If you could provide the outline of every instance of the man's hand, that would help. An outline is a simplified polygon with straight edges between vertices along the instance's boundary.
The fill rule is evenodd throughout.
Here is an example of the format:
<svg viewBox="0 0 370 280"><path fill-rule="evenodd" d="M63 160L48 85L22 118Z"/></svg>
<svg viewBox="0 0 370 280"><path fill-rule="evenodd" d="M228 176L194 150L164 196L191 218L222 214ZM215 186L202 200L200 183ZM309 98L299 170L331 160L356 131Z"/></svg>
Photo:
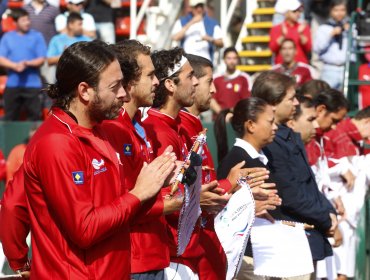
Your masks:
<svg viewBox="0 0 370 280"><path fill-rule="evenodd" d="M180 171L182 167L184 162L182 161L176 160L175 162L175 166L176 166L172 172L169 175L166 179L164 183L164 186L167 186L172 184L175 180L177 175ZM184 165L185 170L189 167L190 163L190 162L186 163Z"/></svg>
<svg viewBox="0 0 370 280"><path fill-rule="evenodd" d="M307 25L306 22L304 22L300 24L299 25L297 30L299 34L302 34L304 31Z"/></svg>
<svg viewBox="0 0 370 280"><path fill-rule="evenodd" d="M20 73L24 71L26 67L26 63L23 61L21 62L19 62L15 64L13 70L16 72Z"/></svg>
<svg viewBox="0 0 370 280"><path fill-rule="evenodd" d="M281 28L282 34L285 38L286 37L288 33L288 29L285 23L284 22L281 24Z"/></svg>
<svg viewBox="0 0 370 280"><path fill-rule="evenodd" d="M349 192L353 189L356 177L354 175L349 169L346 173L342 174L342 176L346 183L346 187Z"/></svg>
<svg viewBox="0 0 370 280"><path fill-rule="evenodd" d="M222 210L229 200L231 196L230 194L226 195L224 195L225 191L223 189L219 188L218 187L218 182L216 181L212 181L212 182L202 185L201 195L200 200L200 204L201 208L210 214L216 214Z"/></svg>
<svg viewBox="0 0 370 280"><path fill-rule="evenodd" d="M183 204L184 198L183 196L179 197L175 196L165 196L164 199L164 208L163 213L164 215L168 215L180 210Z"/></svg>
<svg viewBox="0 0 370 280"><path fill-rule="evenodd" d="M342 234L339 228L337 228L334 233L333 239L334 237L334 242L333 247L335 248L341 246L343 242L343 239Z"/></svg>
<svg viewBox="0 0 370 280"><path fill-rule="evenodd" d="M199 22L203 20L203 16L202 14L198 14L194 16L193 17L190 22L192 24L198 23Z"/></svg>
<svg viewBox="0 0 370 280"><path fill-rule="evenodd" d="M337 229L338 223L336 215L332 213L330 213L331 225L330 229L326 233L328 237L333 237L336 229Z"/></svg>
<svg viewBox="0 0 370 280"><path fill-rule="evenodd" d="M333 202L334 202L335 208L338 214L342 216L345 214L345 210L344 205L340 196L336 197L338 198L335 198Z"/></svg>
<svg viewBox="0 0 370 280"><path fill-rule="evenodd" d="M331 33L332 37L333 37L342 33L343 31L342 27L338 26L336 27L334 27Z"/></svg>
<svg viewBox="0 0 370 280"><path fill-rule="evenodd" d="M172 151L172 146L168 146L163 153L155 159L149 164L145 163L141 170L136 182L134 189L129 192L134 195L142 202L144 202L152 197L157 194L163 185L165 180L174 169L175 165L176 156Z"/></svg>

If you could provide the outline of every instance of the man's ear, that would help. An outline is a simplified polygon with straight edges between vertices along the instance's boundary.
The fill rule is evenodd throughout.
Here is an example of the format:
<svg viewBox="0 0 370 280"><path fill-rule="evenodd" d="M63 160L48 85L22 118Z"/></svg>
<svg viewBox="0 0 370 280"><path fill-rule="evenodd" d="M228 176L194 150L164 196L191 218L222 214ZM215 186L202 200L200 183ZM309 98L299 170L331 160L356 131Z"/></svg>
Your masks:
<svg viewBox="0 0 370 280"><path fill-rule="evenodd" d="M287 126L293 130L294 130L294 122L292 119L286 122L286 124Z"/></svg>
<svg viewBox="0 0 370 280"><path fill-rule="evenodd" d="M169 92L173 93L175 90L176 85L175 85L174 81L170 79L166 79L164 83L165 87Z"/></svg>
<svg viewBox="0 0 370 280"><path fill-rule="evenodd" d="M321 104L322 105L318 105L316 108L316 111L317 115L320 115L324 113L324 115L327 111L327 109L325 105Z"/></svg>
<svg viewBox="0 0 370 280"><path fill-rule="evenodd" d="M81 98L83 101L87 102L91 100L93 96L91 95L95 94L95 93L92 87L91 87L85 82L80 82L77 88L77 93L80 99Z"/></svg>

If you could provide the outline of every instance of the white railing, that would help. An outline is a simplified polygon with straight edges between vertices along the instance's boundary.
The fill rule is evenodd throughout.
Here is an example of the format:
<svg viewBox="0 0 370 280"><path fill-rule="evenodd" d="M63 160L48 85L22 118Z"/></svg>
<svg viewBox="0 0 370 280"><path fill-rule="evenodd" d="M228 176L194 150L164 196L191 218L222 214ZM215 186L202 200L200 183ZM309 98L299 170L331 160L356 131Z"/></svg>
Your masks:
<svg viewBox="0 0 370 280"><path fill-rule="evenodd" d="M140 25L148 8L151 1L152 0L144 0L140 8L139 13L137 13L137 0L131 0L130 3L130 39L136 39L137 37L137 32Z"/></svg>
<svg viewBox="0 0 370 280"><path fill-rule="evenodd" d="M228 36L228 29L229 29L232 17L233 16L238 3L239 3L239 0L231 0L230 4L228 6L229 1L227 0L222 0L220 3L220 12L221 10L220 17L220 24L225 40ZM231 42L224 42L225 45L230 45Z"/></svg>
<svg viewBox="0 0 370 280"><path fill-rule="evenodd" d="M139 12L137 12L137 0L130 0L130 39L138 39L144 43L150 45L154 49L160 49L170 47L171 41L171 33L173 25L179 14L183 0L158 0L158 6L149 6L151 1L152 0L144 0L140 8ZM146 18L146 35L138 37L137 32L140 25L144 18L144 14Z"/></svg>
<svg viewBox="0 0 370 280"><path fill-rule="evenodd" d="M253 22L253 11L258 8L258 5L257 0L247 0L246 3L246 16L242 27L237 40L235 44L235 48L239 51L243 50L242 40L248 33L246 25Z"/></svg>

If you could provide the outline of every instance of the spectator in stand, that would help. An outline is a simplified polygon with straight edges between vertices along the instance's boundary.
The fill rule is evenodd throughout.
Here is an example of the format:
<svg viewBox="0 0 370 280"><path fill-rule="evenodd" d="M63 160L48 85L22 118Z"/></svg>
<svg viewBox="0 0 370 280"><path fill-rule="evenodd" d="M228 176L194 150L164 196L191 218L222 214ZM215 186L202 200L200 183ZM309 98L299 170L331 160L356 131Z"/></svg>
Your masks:
<svg viewBox="0 0 370 280"><path fill-rule="evenodd" d="M227 109L233 108L239 100L247 98L250 96L251 79L248 75L241 71L236 69L239 62L239 56L237 50L233 47L229 47L225 49L223 57L226 67L226 72L221 75L215 76L214 81L216 91L211 100L211 109L215 114L219 114L222 110Z"/></svg>
<svg viewBox="0 0 370 280"><path fill-rule="evenodd" d="M111 7L113 0L90 0L87 7L86 12L92 15L95 21L98 38L103 41L109 43L115 43L115 27L113 21L113 10Z"/></svg>
<svg viewBox="0 0 370 280"><path fill-rule="evenodd" d="M333 88L339 90L343 90L344 70L346 59L347 44L349 29L349 19L347 15L346 0L333 0L330 5L330 17L328 21L320 26L319 27L316 33L314 45L314 51L319 55L319 59L323 62L323 66L321 74L321 79L325 81Z"/></svg>
<svg viewBox="0 0 370 280"><path fill-rule="evenodd" d="M295 62L296 50L296 45L292 39L284 39L281 45L280 50L280 54L282 58L282 64L277 64L273 66L272 70L286 75L295 78L296 83L297 87L302 85L308 81L312 80L311 70L309 65L302 62Z"/></svg>
<svg viewBox="0 0 370 280"><path fill-rule="evenodd" d="M81 14L81 15L83 19L83 35L87 36L93 39L96 38L96 27L95 22L93 16L83 10L85 1L83 0L68 0L67 5L67 10L64 14L60 14L56 17L55 22L56 31L60 33L66 33L68 32L67 27L67 19L69 14L73 12Z"/></svg>
<svg viewBox="0 0 370 280"><path fill-rule="evenodd" d="M11 15L16 23L16 30L6 33L2 38L0 44L0 65L8 69L8 77L4 94L4 105L5 113L4 120L18 120L20 115L21 107L25 108L27 112L27 116L29 120L40 120L41 105L39 97L39 93L42 85L39 71L39 67L44 64L46 53L46 45L41 33L37 31L30 29L30 20L28 12L23 9L15 9Z"/></svg>
<svg viewBox="0 0 370 280"><path fill-rule="evenodd" d="M282 43L285 39L289 39L293 40L296 46L296 50L295 61L299 62L308 63L308 57L310 54L312 45L311 44L311 33L310 28L307 24L303 23L299 23L300 16L303 10L302 4L297 0L285 0L284 5L285 11L284 9L285 18L284 22L273 27L270 32L270 42L269 46L271 50L275 56L275 64L282 63L283 61L281 54L279 53Z"/></svg>
<svg viewBox="0 0 370 280"><path fill-rule="evenodd" d="M6 178L8 183L11 179L12 179L15 173L20 167L22 165L23 161L24 154L28 143L36 131L38 127L38 125L34 125L30 130L28 136L24 141L24 142L13 147L9 153L6 165L7 165L7 174Z"/></svg>
<svg viewBox="0 0 370 280"><path fill-rule="evenodd" d="M83 19L80 14L75 12L70 12L67 19L67 24L66 33L59 34L54 36L51 40L48 48L47 55L47 61L49 65L56 65L61 55L66 48L74 43L84 41L91 41L91 38L83 35Z"/></svg>
<svg viewBox="0 0 370 280"><path fill-rule="evenodd" d="M53 36L57 33L54 25L55 19L60 12L58 8L49 4L46 0L33 0L28 4L23 7L29 14L31 22L31 28L41 32L45 40L46 44L48 44Z"/></svg>
<svg viewBox="0 0 370 280"><path fill-rule="evenodd" d="M0 150L0 182L5 180L6 178L6 161L3 153L1 149Z"/></svg>
<svg viewBox="0 0 370 280"><path fill-rule="evenodd" d="M179 42L181 46L185 51L187 53L201 56L213 62L214 51L216 47L223 48L222 31L218 22L214 19L208 16L205 9L206 0L189 0L189 4L191 7L191 12L187 15L177 20L172 31L172 39Z"/></svg>

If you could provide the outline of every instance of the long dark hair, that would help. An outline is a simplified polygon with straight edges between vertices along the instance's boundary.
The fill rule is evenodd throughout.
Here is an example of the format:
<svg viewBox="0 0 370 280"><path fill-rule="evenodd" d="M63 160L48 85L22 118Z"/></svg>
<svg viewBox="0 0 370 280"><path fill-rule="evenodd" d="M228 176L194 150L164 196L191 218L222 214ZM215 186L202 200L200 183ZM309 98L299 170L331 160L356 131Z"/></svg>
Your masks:
<svg viewBox="0 0 370 280"><path fill-rule="evenodd" d="M250 120L256 122L260 114L264 112L266 107L268 103L262 99L257 97L252 97L240 100L234 108L233 112L233 116L231 119L231 123L232 127L235 132L237 137L242 138L245 133L244 125L246 121ZM220 162L226 155L228 151L227 136L227 132L225 118L228 112L232 112L229 110L223 110L217 117L215 121L215 126L214 128L216 139L218 155L218 161Z"/></svg>
<svg viewBox="0 0 370 280"><path fill-rule="evenodd" d="M71 102L76 96L76 89L80 82L85 82L94 88L97 88L101 72L113 62L116 57L115 53L112 50L107 44L100 41L93 41L91 42L78 42L65 49L58 62L56 73L56 83L48 86L46 91L50 98L52 98L54 102L54 106L62 108L64 110L68 110Z"/></svg>

